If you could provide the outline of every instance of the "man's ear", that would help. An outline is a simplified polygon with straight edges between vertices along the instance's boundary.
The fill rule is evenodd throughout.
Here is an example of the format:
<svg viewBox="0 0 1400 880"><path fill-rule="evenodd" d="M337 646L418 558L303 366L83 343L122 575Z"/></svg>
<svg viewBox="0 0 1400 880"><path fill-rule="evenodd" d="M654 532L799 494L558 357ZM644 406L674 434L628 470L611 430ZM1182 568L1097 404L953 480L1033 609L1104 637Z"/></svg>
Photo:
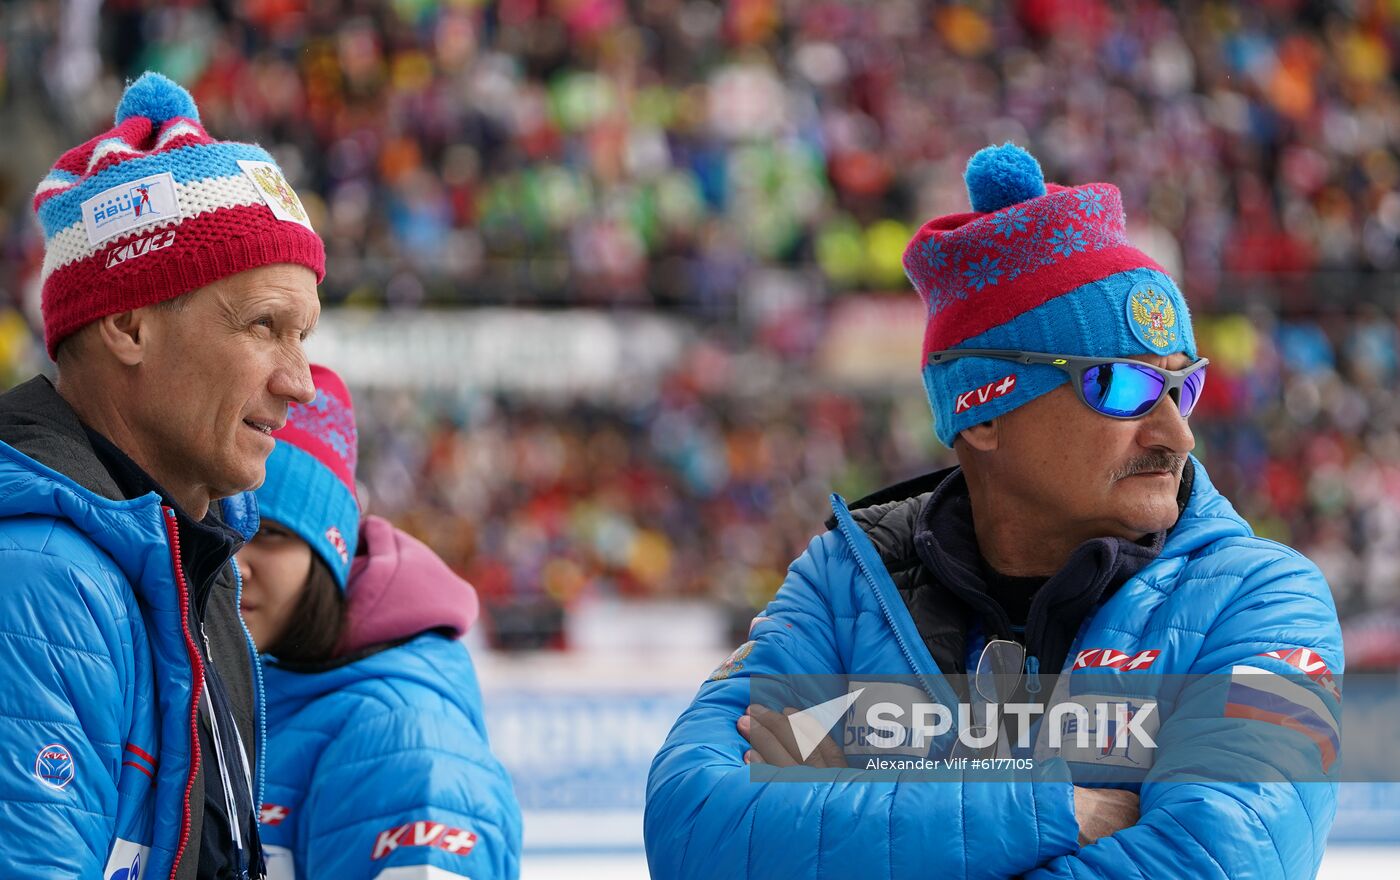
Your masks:
<svg viewBox="0 0 1400 880"><path fill-rule="evenodd" d="M1000 419L993 419L965 429L957 436L973 450L984 453L996 450L999 445L999 427Z"/></svg>
<svg viewBox="0 0 1400 880"><path fill-rule="evenodd" d="M120 363L127 366L138 366L145 359L154 327L150 310L143 308L105 316L97 321L96 334L102 345L115 356Z"/></svg>

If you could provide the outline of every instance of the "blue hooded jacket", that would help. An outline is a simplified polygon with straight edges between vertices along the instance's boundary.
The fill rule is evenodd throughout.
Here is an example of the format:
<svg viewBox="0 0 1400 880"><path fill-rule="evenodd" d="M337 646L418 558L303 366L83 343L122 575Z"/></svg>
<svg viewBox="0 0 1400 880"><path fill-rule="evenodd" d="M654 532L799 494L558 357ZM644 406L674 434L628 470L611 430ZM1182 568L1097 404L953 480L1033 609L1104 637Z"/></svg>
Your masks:
<svg viewBox="0 0 1400 880"><path fill-rule="evenodd" d="M347 592L347 630L334 660L324 664L298 665L269 658L265 668L269 723L268 794L262 810L262 838L269 857L269 880L320 878L351 880L470 877L474 880L512 880L518 876L522 828L519 808L510 779L490 750L479 688L470 655L460 639L477 617L476 591L424 545L375 516L364 522Z"/></svg>
<svg viewBox="0 0 1400 880"><path fill-rule="evenodd" d="M1138 788L1141 813L1136 825L1080 848L1072 785L1065 780L961 783L835 781L767 783L753 780L743 757L749 745L735 727L750 701L749 675L821 674L920 675L937 689L942 676L866 529L838 496L832 499L837 527L813 539L741 647L681 715L651 766L644 835L654 878L732 878L840 876L982 878L1213 877L1302 878L1315 876L1336 808L1335 782L1171 782L1153 774L1172 764L1172 738L1191 740L1218 761L1261 768L1257 778L1271 778L1282 728L1257 720L1235 722L1271 731L1254 737L1221 732L1218 705L1183 700L1161 723L1157 764ZM1131 657L1155 650L1154 673L1229 675L1238 663L1288 675L1299 670L1267 652L1311 651L1337 674L1343 669L1340 630L1329 589L1313 563L1287 547L1256 537L1213 486L1193 457L1194 478L1185 508L1156 557L1088 615L1067 657L1065 673L1084 650L1104 649Z"/></svg>
<svg viewBox="0 0 1400 880"><path fill-rule="evenodd" d="M194 784L199 767L196 703L203 661L188 624L190 595L181 572L175 515L154 493L127 501L108 498L0 441L0 668L7 672L0 695L0 850L8 875L131 880L194 875L188 845L202 820L203 788ZM54 413L7 413L7 436L39 437L52 462L62 459L75 477L107 480L70 411L59 410L73 423L53 427ZM222 520L247 537L257 528L256 504L250 494L221 501ZM51 389L30 385L27 400L57 396ZM242 635L255 671L259 665L245 630Z"/></svg>

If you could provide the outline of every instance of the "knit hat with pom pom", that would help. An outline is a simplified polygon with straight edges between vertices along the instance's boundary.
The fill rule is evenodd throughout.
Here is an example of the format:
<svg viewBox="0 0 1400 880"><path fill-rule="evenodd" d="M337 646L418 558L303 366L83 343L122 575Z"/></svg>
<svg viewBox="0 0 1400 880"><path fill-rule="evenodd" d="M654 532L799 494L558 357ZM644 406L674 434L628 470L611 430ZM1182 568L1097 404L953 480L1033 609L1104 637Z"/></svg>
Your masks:
<svg viewBox="0 0 1400 880"><path fill-rule="evenodd" d="M341 377L329 368L314 364L310 368L317 395L310 404L292 403L285 426L274 433L277 443L268 459L264 484L256 491L261 518L281 524L305 540L327 565L341 591L345 591L357 545L361 513L356 496L354 475L358 454L358 437L351 396Z"/></svg>
<svg viewBox="0 0 1400 880"><path fill-rule="evenodd" d="M965 180L973 212L941 216L923 224L902 257L906 272L928 309L923 349L923 379L935 416L935 429L941 441L951 447L960 431L1015 409L1068 381L1068 374L1052 366L973 357L929 364L930 353L956 348L1003 349L1094 357L1182 354L1196 358L1195 342L1185 298L1162 267L1128 243L1120 192L1105 182L1068 187L1045 183L1038 161L1026 151L1010 143L981 150L968 162Z"/></svg>
<svg viewBox="0 0 1400 880"><path fill-rule="evenodd" d="M33 206L43 229L46 249L42 275L42 303L47 351L54 358L59 343L78 329L105 316L172 299L230 275L277 262L303 265L316 273L318 283L324 278L324 248L297 196L270 155L257 145L214 141L201 126L191 94L167 78L149 71L128 87L115 113L115 128L63 154L35 191Z"/></svg>

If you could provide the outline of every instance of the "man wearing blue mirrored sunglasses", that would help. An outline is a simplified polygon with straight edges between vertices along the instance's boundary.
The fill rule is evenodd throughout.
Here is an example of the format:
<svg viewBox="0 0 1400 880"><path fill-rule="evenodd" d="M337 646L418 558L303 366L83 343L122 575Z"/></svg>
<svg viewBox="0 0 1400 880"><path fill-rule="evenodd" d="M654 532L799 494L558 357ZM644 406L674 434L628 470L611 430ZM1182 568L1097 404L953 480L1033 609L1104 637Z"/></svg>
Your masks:
<svg viewBox="0 0 1400 880"><path fill-rule="evenodd" d="M978 152L965 178L973 211L929 220L906 249L904 265L927 308L922 373L940 439L955 450L960 465L885 490L851 505L833 496L834 514L751 629L750 637L701 689L653 762L648 788L646 839L653 876L667 878L805 876L1104 878L1121 877L1314 877L1335 811L1335 783L1301 783L1282 766L1324 777L1336 758L1339 705L1333 676L1343 668L1340 630L1328 586L1315 566L1293 550L1258 538L1210 483L1187 420L1205 388L1207 360L1198 355L1186 301L1167 272L1127 241L1120 193L1111 184L1047 185L1034 157L1011 144ZM1086 672L1231 677L1240 670L1277 674L1279 695L1301 709L1286 720L1204 699L1185 700L1162 712L1159 741L1138 782L1113 787L1036 779L999 782L806 781L772 784L750 776L749 764L847 767L839 747L799 748L795 721L751 703L750 676L916 675L934 698L939 677L984 672L1013 670L1020 693L1034 692L1041 674L1056 673L1071 684ZM1233 768L1255 768L1251 784L1154 779L1151 766L1181 766L1182 749L1200 749ZM1088 779L1069 757L1069 779Z"/></svg>

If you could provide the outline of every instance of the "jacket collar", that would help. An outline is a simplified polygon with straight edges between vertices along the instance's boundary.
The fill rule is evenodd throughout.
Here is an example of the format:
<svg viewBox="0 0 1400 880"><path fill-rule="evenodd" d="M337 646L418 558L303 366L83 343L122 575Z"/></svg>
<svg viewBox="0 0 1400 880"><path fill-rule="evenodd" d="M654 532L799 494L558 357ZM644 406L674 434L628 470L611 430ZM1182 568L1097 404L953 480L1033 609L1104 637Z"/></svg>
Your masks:
<svg viewBox="0 0 1400 880"><path fill-rule="evenodd" d="M0 395L0 440L37 462L67 478L89 492L102 498L118 501L126 497L94 450L83 425L70 405L57 391L47 377L40 375Z"/></svg>
<svg viewBox="0 0 1400 880"><path fill-rule="evenodd" d="M1058 670L1085 615L1158 556L1166 540L1166 531L1149 535L1137 542L1117 537L1104 537L1087 540L1074 549L1060 570L1046 579L1034 593L1023 629L1028 652L1038 657L1048 670ZM919 557L939 585L953 593L979 617L987 637L1014 638L1014 622L987 590L987 566L978 547L966 481L961 469L954 469L924 503L916 529L915 544ZM1184 475L1179 507L1189 495L1189 477Z"/></svg>
<svg viewBox="0 0 1400 880"><path fill-rule="evenodd" d="M931 574L932 586L982 620L984 630L1011 637L1006 613L985 595L985 566L976 542L965 478L956 465L885 489L852 504L849 509L863 512L857 518L887 568L898 571L915 564ZM1189 504L1197 517L1203 504L1217 497L1194 458L1189 458L1177 499L1182 514L1172 530L1146 537L1141 543L1107 537L1089 541L1077 548L1063 569L1038 590L1027 619L1026 640L1048 669L1054 670L1068 651L1082 618L1128 579L1173 545L1179 526L1193 533L1188 545L1213 532L1190 523ZM1224 519L1213 508L1203 514L1232 533L1241 525L1231 511ZM961 663L961 648L955 649L956 663ZM932 622L925 620L919 626L922 633Z"/></svg>
<svg viewBox="0 0 1400 880"><path fill-rule="evenodd" d="M221 518L222 504L211 504L203 520L197 520L188 514L166 490L122 450L99 432L84 426L93 449L127 499L157 496L163 506L174 512L179 529L181 549L180 558L192 595L198 617L202 618L214 580L229 562L244 542L245 537Z"/></svg>

